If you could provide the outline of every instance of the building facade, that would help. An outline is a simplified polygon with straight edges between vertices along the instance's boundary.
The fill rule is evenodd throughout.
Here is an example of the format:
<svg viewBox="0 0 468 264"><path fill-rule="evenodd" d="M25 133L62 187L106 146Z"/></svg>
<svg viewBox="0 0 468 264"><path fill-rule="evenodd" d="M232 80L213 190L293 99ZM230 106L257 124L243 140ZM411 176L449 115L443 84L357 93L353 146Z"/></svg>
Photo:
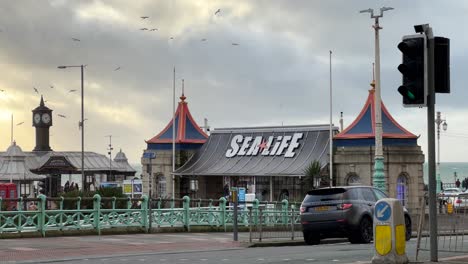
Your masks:
<svg viewBox="0 0 468 264"><path fill-rule="evenodd" d="M149 195L151 190L151 196L154 197L178 198L187 195L193 196L194 191L197 187L194 181L190 177L173 175L173 146L175 150L175 169L186 163L189 159L206 141L208 136L195 121L191 114L184 94L183 93L173 118L160 133L146 141L147 146L141 159L142 169L143 193Z"/></svg>
<svg viewBox="0 0 468 264"><path fill-rule="evenodd" d="M383 142L384 165L386 185L386 189L389 196L399 199L409 210L415 210L420 207L422 198L424 194L423 172L424 156L420 146L417 145L417 136L408 131L399 124L391 115L383 103L381 108L382 114ZM371 89L363 108L357 118L345 129L340 133L334 137L334 152L333 161L337 185L372 185L373 181L375 149L375 125L373 121L375 108L374 89Z"/></svg>

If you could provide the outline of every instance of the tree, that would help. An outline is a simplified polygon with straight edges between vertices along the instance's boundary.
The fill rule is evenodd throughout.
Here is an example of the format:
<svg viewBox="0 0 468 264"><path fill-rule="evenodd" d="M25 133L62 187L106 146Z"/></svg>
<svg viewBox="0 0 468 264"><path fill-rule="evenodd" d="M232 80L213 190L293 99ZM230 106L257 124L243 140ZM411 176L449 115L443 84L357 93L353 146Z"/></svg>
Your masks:
<svg viewBox="0 0 468 264"><path fill-rule="evenodd" d="M304 170L305 182L304 186L309 190L315 188L314 183L315 183L315 179L319 177L320 175L321 169L321 165L319 161L315 160L313 160Z"/></svg>

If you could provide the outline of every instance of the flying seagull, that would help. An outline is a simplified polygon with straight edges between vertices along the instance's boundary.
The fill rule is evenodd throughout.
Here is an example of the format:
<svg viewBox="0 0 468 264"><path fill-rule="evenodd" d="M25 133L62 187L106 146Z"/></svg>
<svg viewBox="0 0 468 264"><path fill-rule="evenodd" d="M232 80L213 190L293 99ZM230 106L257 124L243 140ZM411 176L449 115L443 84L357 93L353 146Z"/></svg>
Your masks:
<svg viewBox="0 0 468 264"><path fill-rule="evenodd" d="M144 20L145 19L149 18L149 16L141 16L140 18Z"/></svg>
<svg viewBox="0 0 468 264"><path fill-rule="evenodd" d="M221 10L219 9L213 14L218 15L216 14L220 13Z"/></svg>
<svg viewBox="0 0 468 264"><path fill-rule="evenodd" d="M173 38L175 37L170 37L171 40L175 39Z"/></svg>
<svg viewBox="0 0 468 264"><path fill-rule="evenodd" d="M238 46L240 44L236 43L232 43L233 46Z"/></svg>
<svg viewBox="0 0 468 264"><path fill-rule="evenodd" d="M58 114L59 117L66 118L66 116L61 114Z"/></svg>
<svg viewBox="0 0 468 264"><path fill-rule="evenodd" d="M147 28L141 28L139 29L143 31L148 30Z"/></svg>
<svg viewBox="0 0 468 264"><path fill-rule="evenodd" d="M0 89L0 92L4 92L6 90Z"/></svg>
<svg viewBox="0 0 468 264"><path fill-rule="evenodd" d="M115 70L114 68L114 71L117 71L121 69L120 65L119 68L118 66Z"/></svg>
<svg viewBox="0 0 468 264"><path fill-rule="evenodd" d="M153 29L150 29L150 31L157 31L159 29L155 28L151 28Z"/></svg>
<svg viewBox="0 0 468 264"><path fill-rule="evenodd" d="M68 91L70 92L68 93L75 92L77 91L74 89Z"/></svg>
<svg viewBox="0 0 468 264"><path fill-rule="evenodd" d="M38 94L39 94L38 90L36 89L38 88L33 87L34 91Z"/></svg>
<svg viewBox="0 0 468 264"><path fill-rule="evenodd" d="M16 126L22 125L24 122L19 122L21 123L16 124Z"/></svg>
<svg viewBox="0 0 468 264"><path fill-rule="evenodd" d="M202 41L206 41L208 39L204 38L202 39L200 40Z"/></svg>
<svg viewBox="0 0 468 264"><path fill-rule="evenodd" d="M50 85L50 88L53 89L55 87L52 85Z"/></svg>
<svg viewBox="0 0 468 264"><path fill-rule="evenodd" d="M73 41L80 41L80 39L76 38L72 38Z"/></svg>

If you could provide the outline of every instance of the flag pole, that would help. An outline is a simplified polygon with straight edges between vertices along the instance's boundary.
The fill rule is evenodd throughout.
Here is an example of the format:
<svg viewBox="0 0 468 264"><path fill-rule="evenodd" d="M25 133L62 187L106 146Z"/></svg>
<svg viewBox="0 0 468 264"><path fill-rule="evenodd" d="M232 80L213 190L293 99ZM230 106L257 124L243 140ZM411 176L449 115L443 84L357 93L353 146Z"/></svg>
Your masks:
<svg viewBox="0 0 468 264"><path fill-rule="evenodd" d="M11 146L13 143L13 114L11 114Z"/></svg>
<svg viewBox="0 0 468 264"><path fill-rule="evenodd" d="M329 159L330 157L329 164L329 169L330 179L329 186L332 187L333 183L333 142L332 121L332 52L330 49L329 53L330 59L330 81L329 79L330 85L330 90L329 88L330 95L330 99L329 97L330 103L330 114L329 133Z"/></svg>
<svg viewBox="0 0 468 264"><path fill-rule="evenodd" d="M172 149L172 199L176 198L175 197L175 174L174 176L175 168L175 132L176 134L175 127L175 81L175 68L174 66L173 73L173 108L172 113L173 117L172 124L173 132Z"/></svg>

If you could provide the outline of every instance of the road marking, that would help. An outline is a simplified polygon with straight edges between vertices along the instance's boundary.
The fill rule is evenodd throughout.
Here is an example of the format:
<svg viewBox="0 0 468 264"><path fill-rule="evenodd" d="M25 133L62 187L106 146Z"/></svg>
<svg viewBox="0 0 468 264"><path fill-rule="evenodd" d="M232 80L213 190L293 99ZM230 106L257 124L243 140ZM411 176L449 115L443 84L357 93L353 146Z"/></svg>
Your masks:
<svg viewBox="0 0 468 264"><path fill-rule="evenodd" d="M139 261L142 261L143 262L147 260L143 259L139 259Z"/></svg>
<svg viewBox="0 0 468 264"><path fill-rule="evenodd" d="M315 259L306 259L306 261L315 261Z"/></svg>
<svg viewBox="0 0 468 264"><path fill-rule="evenodd" d="M11 247L13 248L9 248L13 250L24 251L31 251L40 250L36 248L24 247Z"/></svg>
<svg viewBox="0 0 468 264"><path fill-rule="evenodd" d="M264 261L264 259L262 258L258 259L256 260L258 261Z"/></svg>
<svg viewBox="0 0 468 264"><path fill-rule="evenodd" d="M207 259L199 259L202 261L207 261Z"/></svg>
<svg viewBox="0 0 468 264"><path fill-rule="evenodd" d="M230 259L222 259L222 261L228 261Z"/></svg>
<svg viewBox="0 0 468 264"><path fill-rule="evenodd" d="M283 261L289 261L291 259L283 259Z"/></svg>
<svg viewBox="0 0 468 264"><path fill-rule="evenodd" d="M334 262L339 262L341 260L335 259L331 260Z"/></svg>

